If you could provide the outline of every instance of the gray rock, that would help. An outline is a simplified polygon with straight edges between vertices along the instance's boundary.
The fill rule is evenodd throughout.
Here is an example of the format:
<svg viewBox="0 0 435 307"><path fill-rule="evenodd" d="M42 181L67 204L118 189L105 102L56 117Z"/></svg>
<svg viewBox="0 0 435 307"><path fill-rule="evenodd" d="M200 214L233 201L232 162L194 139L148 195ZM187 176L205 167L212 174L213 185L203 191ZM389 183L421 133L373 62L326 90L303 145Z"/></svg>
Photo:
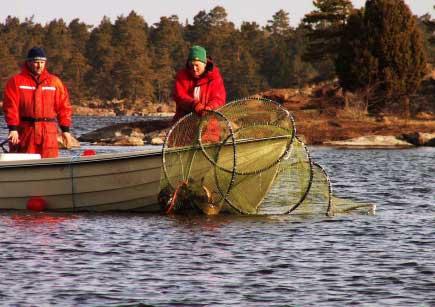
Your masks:
<svg viewBox="0 0 435 307"><path fill-rule="evenodd" d="M400 139L394 136L385 136L373 135L371 136L366 136L340 141L332 141L324 142L325 145L341 146L350 147L412 147L413 144Z"/></svg>
<svg viewBox="0 0 435 307"><path fill-rule="evenodd" d="M413 132L415 133L404 134L400 137L404 140L416 146L435 146L435 133L429 133Z"/></svg>
<svg viewBox="0 0 435 307"><path fill-rule="evenodd" d="M122 136L120 137L114 138L111 143L114 145L121 146L143 146L144 144L144 143L143 139L137 137L127 136Z"/></svg>
<svg viewBox="0 0 435 307"><path fill-rule="evenodd" d="M117 145L127 145L134 144L138 145L142 142L141 146L145 143L150 143L154 137L158 137L165 134L165 132L171 124L171 118L162 118L156 120L140 121L128 123L117 124L101 128L82 135L77 139L83 142L87 142L110 145L110 144ZM137 141L141 139L141 142Z"/></svg>
<svg viewBox="0 0 435 307"><path fill-rule="evenodd" d="M161 137L156 137L152 138L150 143L153 145L161 145L165 142L164 141Z"/></svg>

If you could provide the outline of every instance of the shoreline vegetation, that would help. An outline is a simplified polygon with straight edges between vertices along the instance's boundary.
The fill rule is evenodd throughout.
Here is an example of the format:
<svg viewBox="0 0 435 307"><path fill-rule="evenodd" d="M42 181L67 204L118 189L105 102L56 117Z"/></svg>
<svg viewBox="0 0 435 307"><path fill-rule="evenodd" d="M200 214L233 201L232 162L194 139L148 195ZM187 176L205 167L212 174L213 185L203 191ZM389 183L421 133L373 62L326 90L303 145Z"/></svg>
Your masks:
<svg viewBox="0 0 435 307"><path fill-rule="evenodd" d="M291 113L295 120L297 135L308 145L321 145L338 147L365 148L404 148L416 146L435 146L435 112L417 112L411 117L398 114L383 114L369 115L362 102L360 97L355 96L347 97L350 102L345 106L345 97L335 82L329 82L298 88L272 89L256 94L251 97L265 98L278 102ZM81 101L78 105L73 105L73 114L81 116L137 116L139 120L128 123L111 125L90 132L77 137L74 146L79 147L81 141L96 145L119 146L142 146L146 144L162 145L175 110L175 102L146 105L142 103L132 104L122 100L103 101L97 100ZM435 70L426 79L426 92L433 94L417 96L413 99L424 99L435 102ZM151 120L142 120L147 116ZM0 100L0 115L2 102Z"/></svg>
<svg viewBox="0 0 435 307"><path fill-rule="evenodd" d="M0 61L3 65L0 74L0 92L9 77L18 71L28 49L34 46L43 46L47 53L49 71L59 76L69 89L75 115L110 116L153 116L154 126L144 123L135 123L134 127L124 125L104 128L99 139L96 130L90 143L123 145L161 143L164 133L159 125L168 125L175 106L171 99L174 78L177 71L186 64L187 49L194 44L204 46L224 78L228 101L255 95L277 101L294 115L298 135L309 145L325 144L363 146L370 144L395 146L432 144L431 137L435 132L435 21L430 14L415 16L403 0L367 0L363 7L357 8L348 0L315 0L313 11L307 13L295 28L290 25L290 13L283 10L277 11L264 27L254 22L244 22L238 27L229 20L225 7L217 6L208 11L199 11L192 22L181 22L177 15L162 16L159 22L149 25L144 18L134 11L113 21L104 16L99 25L88 25L77 18L67 24L61 17L44 25L33 22L33 17L20 21L17 17L9 16L0 25ZM379 139L379 135L392 138Z"/></svg>
<svg viewBox="0 0 435 307"><path fill-rule="evenodd" d="M367 112L361 105L361 101L355 97L348 98L352 101L345 106L343 94L334 82L327 84L320 84L303 88L273 89L252 96L274 100L279 103L291 113L295 120L297 134L308 145L322 145L340 147L365 148L405 148L415 146L435 146L435 112L420 112L411 117L401 116L390 114L379 114L370 117ZM79 105L73 105L75 115L88 116L137 116L139 120L123 124L117 124L101 128L78 137L79 141L98 145L139 146L146 144L161 145L172 119L176 105L172 102L159 104L151 104L144 107L140 104L129 104L124 101L110 101L106 102L84 101ZM435 76L430 76L427 81L433 86L435 82ZM149 117L151 120L143 120L139 117ZM435 99L432 95L426 99Z"/></svg>

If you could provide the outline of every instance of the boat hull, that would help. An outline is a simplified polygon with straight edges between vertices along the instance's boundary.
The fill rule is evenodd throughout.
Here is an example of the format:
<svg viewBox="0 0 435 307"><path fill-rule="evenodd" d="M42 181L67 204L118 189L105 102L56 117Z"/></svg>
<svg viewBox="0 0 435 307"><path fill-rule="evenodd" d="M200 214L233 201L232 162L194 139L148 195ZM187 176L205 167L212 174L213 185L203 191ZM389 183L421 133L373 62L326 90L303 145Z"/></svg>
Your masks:
<svg viewBox="0 0 435 307"><path fill-rule="evenodd" d="M125 153L103 154L92 156L70 157L25 161L9 161L0 163L0 209L7 209L20 210L27 209L27 205L30 199L37 197L43 198L46 204L45 210L52 211L158 211L157 196L159 191L162 160L160 150Z"/></svg>

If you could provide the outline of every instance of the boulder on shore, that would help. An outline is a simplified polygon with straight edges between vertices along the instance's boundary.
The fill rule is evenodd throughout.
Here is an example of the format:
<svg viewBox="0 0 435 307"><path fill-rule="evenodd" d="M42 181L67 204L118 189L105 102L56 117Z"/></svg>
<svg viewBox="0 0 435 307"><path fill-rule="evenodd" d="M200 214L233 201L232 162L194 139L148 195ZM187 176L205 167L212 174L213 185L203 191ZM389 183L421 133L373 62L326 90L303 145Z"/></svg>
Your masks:
<svg viewBox="0 0 435 307"><path fill-rule="evenodd" d="M66 149L66 148L63 142L62 136L60 133L57 137L58 145L60 149ZM72 138L72 147L74 148L78 148L80 147L80 143L73 135Z"/></svg>
<svg viewBox="0 0 435 307"><path fill-rule="evenodd" d="M146 144L154 144L158 143L157 137L163 139L167 130L171 124L171 118L161 118L161 119L117 124L101 128L82 135L78 139L83 142L88 142L96 144L106 145L140 146Z"/></svg>
<svg viewBox="0 0 435 307"><path fill-rule="evenodd" d="M435 133L426 133L417 132L413 133L405 134L402 135L402 139L416 146L435 146Z"/></svg>
<svg viewBox="0 0 435 307"><path fill-rule="evenodd" d="M336 141L328 141L323 143L324 145L328 145L348 147L388 147L386 148L393 147L411 147L415 145L400 139L394 136L385 136L373 135L371 136L364 136L346 140Z"/></svg>

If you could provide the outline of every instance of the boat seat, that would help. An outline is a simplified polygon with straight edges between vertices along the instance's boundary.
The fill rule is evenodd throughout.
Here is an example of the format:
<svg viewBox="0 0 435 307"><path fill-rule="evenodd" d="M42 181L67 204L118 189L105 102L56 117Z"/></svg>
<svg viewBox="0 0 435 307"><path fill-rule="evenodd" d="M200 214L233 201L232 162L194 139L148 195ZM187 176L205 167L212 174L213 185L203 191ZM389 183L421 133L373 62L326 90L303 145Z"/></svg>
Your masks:
<svg viewBox="0 0 435 307"><path fill-rule="evenodd" d="M17 153L0 153L0 161L9 161L28 160L34 160L41 159L41 155L39 154L18 153Z"/></svg>

